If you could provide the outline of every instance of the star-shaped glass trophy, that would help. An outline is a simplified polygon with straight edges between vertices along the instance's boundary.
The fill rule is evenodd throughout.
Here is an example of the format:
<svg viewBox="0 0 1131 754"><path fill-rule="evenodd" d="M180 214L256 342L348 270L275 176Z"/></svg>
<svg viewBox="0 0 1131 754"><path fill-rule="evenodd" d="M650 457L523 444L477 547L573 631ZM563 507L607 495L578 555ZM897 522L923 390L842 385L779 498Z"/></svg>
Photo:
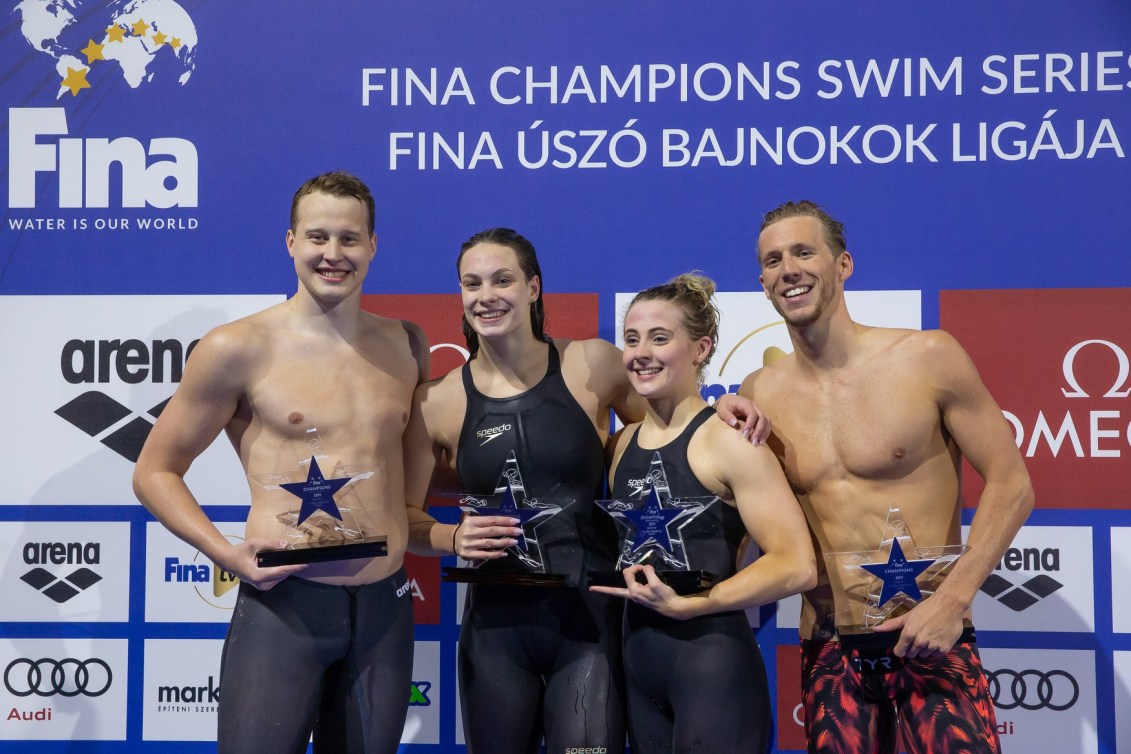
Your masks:
<svg viewBox="0 0 1131 754"><path fill-rule="evenodd" d="M360 522L361 502L356 491L357 484L373 476L374 471L346 466L340 461L335 462L323 451L317 428L306 431L302 451L295 451L294 465L288 469L263 473L249 473L248 478L265 491L267 504L275 505L279 511L275 517L279 525L279 538L289 542L285 548L258 551L257 558L260 567L377 557L387 555L386 536L367 530Z"/></svg>
<svg viewBox="0 0 1131 754"><path fill-rule="evenodd" d="M598 571L589 573L589 584L604 586L625 586L622 570L632 565L653 565L660 579L681 594L693 594L708 588L718 581L718 573L703 567L723 544L721 528L712 517L703 515L722 503L714 496L673 498L659 451L653 456L647 475L633 491L628 500L597 500L596 504L614 518L620 534L619 555L615 571Z"/></svg>
<svg viewBox="0 0 1131 754"><path fill-rule="evenodd" d="M460 505L465 514L472 516L502 516L519 519L522 532L517 538L517 544L506 548L506 557L493 560L469 561L468 567L444 567L443 572L444 581L511 586L565 586L569 581L567 575L548 572L548 556L539 537L539 529L566 507L558 503L566 501L543 502L527 496L516 454L512 449L508 455L493 494L484 498L468 495L461 497Z"/></svg>
<svg viewBox="0 0 1131 754"><path fill-rule="evenodd" d="M842 593L847 597L844 604L838 603L836 609L837 630L843 637L871 633L873 628L899 612L904 612L933 594L952 569L956 561L969 549L966 545L917 547L906 524L901 517L899 508L891 507L888 511L884 530L878 550L829 553L825 556L837 570L835 577L843 582Z"/></svg>

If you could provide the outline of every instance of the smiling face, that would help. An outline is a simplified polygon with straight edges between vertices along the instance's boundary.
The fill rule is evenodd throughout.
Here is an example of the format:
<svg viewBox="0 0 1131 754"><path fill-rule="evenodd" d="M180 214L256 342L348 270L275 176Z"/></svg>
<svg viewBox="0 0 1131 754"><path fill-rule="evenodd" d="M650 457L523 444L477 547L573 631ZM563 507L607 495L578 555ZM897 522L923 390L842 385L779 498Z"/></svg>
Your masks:
<svg viewBox="0 0 1131 754"><path fill-rule="evenodd" d="M351 197L338 197L316 191L304 197L298 202L295 227L287 232L286 241L289 254L293 258L299 282L299 291L321 302L335 303L360 292L361 286L376 251L376 237L368 232L368 212L360 201Z"/></svg>
<svg viewBox="0 0 1131 754"><path fill-rule="evenodd" d="M527 279L520 266L516 252L510 247L492 243L480 243L467 250L459 261L460 285L465 319L479 336L486 339L499 337L517 332L533 335L530 319L531 304L538 299L541 283L537 276Z"/></svg>
<svg viewBox="0 0 1131 754"><path fill-rule="evenodd" d="M677 399L698 393L698 366L711 354L711 337L691 338L684 323L684 314L678 305L663 300L645 300L634 303L626 314L624 324L624 364L633 388L645 399L673 398Z"/></svg>
<svg viewBox="0 0 1131 754"><path fill-rule="evenodd" d="M843 297L844 281L852 274L852 257L846 250L836 255L828 244L822 226L816 218L801 216L782 219L766 227L759 236L758 255L761 265L760 279L767 297L781 316L790 326L801 327L817 322L827 312L832 311Z"/></svg>

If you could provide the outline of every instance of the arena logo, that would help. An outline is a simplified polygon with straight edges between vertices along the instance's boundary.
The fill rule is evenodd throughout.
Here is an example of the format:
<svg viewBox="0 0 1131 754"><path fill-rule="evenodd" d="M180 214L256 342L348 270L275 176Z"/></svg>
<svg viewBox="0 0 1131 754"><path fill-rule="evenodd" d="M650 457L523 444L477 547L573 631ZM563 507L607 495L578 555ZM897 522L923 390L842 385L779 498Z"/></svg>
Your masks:
<svg viewBox="0 0 1131 754"><path fill-rule="evenodd" d="M50 658L16 658L5 667L3 682L8 692L17 697L29 697L33 695L43 697L59 696L68 698L81 696L92 697L103 696L110 688L113 681L113 674L108 663L99 658L90 658L83 660L68 658L57 660Z"/></svg>
<svg viewBox="0 0 1131 754"><path fill-rule="evenodd" d="M195 144L183 138L167 137L151 139L147 147L139 140L126 136L114 138L67 138L69 131L66 113L62 108L9 108L9 208L36 208L36 180L39 173L58 175L58 208L109 208L112 188L120 194L120 207L127 208L153 207L158 208L184 207L193 208L198 206L198 156ZM120 173L120 180L113 186L111 175Z"/></svg>
<svg viewBox="0 0 1131 754"><path fill-rule="evenodd" d="M21 580L47 597L60 604L68 601L100 581L103 577L87 566L100 564L100 542L72 542L68 543L54 542L27 542L22 549L24 564L36 566L22 575ZM58 577L43 565L77 565L81 566Z"/></svg>
<svg viewBox="0 0 1131 754"><path fill-rule="evenodd" d="M116 380L131 385L148 381L155 384L180 383L187 360L200 340L194 340L186 345L175 339L157 339L146 342L139 339L92 340L71 339L65 343L60 354L60 373L68 384L106 384ZM95 439L111 428L115 429L100 439L101 443L131 462L136 462L154 422L144 415L135 415L131 409L101 391L89 390L55 410L55 414ZM167 403L167 398L147 410L146 414L156 420ZM122 420L132 415L131 419L123 425Z"/></svg>
<svg viewBox="0 0 1131 754"><path fill-rule="evenodd" d="M1072 708L1080 698L1080 686L1075 677L1067 671L1058 669L1046 671L1031 669L1018 671L1010 669L985 670L989 691L994 706L998 709L1007 711L1021 709L1030 711L1043 710L1061 712Z"/></svg>
<svg viewBox="0 0 1131 754"><path fill-rule="evenodd" d="M1062 588L1063 584L1045 573L1040 573L1017 584L1001 574L1002 571L1013 572L1024 571L1030 573L1035 571L1060 572L1060 548L1009 548L1001 561L979 589L1016 612L1022 612Z"/></svg>
<svg viewBox="0 0 1131 754"><path fill-rule="evenodd" d="M412 707L417 706L431 706L432 702L428 696L430 690L432 685L429 681L412 681L410 688L410 696L408 706Z"/></svg>
<svg viewBox="0 0 1131 754"><path fill-rule="evenodd" d="M1027 458L1033 458L1044 448L1055 458L1063 451L1079 458L1117 458L1121 456L1120 437L1131 446L1131 423L1124 425L1122 412L1116 408L1093 409L1076 413L1068 406L1059 422L1055 413L1046 414L1041 408L1028 426L1012 411L1002 411L1014 430L1016 443ZM1066 399L1085 399L1099 397L1105 399L1126 399L1131 393L1131 362L1126 351L1119 344L1103 339L1088 339L1074 344L1064 355L1061 366L1065 386L1059 390ZM1115 372L1110 385L1098 397L1082 387L1077 372L1076 362L1085 348L1105 354Z"/></svg>

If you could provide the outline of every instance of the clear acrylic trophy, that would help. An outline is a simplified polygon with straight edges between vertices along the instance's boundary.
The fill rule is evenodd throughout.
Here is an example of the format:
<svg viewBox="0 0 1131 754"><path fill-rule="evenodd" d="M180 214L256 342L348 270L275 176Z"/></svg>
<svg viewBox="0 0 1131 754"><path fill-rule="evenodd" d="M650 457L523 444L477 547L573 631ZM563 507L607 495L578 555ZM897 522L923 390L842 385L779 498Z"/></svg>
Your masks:
<svg viewBox="0 0 1131 754"><path fill-rule="evenodd" d="M323 450L317 429L311 428L306 431L303 452L296 452L294 466L287 470L248 474L249 480L266 490L282 511L276 518L279 524L279 538L289 542L285 548L258 551L258 565L262 567L376 557L387 555L386 536L367 529L362 523L361 502L354 488L357 483L373 476L374 471L347 466L339 460L335 460Z"/></svg>
<svg viewBox="0 0 1131 754"><path fill-rule="evenodd" d="M907 526L900 516L900 509L892 506L888 512L884 530L878 549L869 551L829 553L825 555L843 582L843 593L847 599L843 605L838 600L835 619L838 633L844 636L870 634L876 626L888 619L904 612L933 594L949 573L957 561L970 548L965 545L946 545L930 547L917 547Z"/></svg>
<svg viewBox="0 0 1131 754"><path fill-rule="evenodd" d="M622 570L633 565L653 565L659 578L680 594L693 594L708 588L718 581L718 574L697 568L695 555L700 538L714 540L720 536L716 527L696 527L696 520L712 505L721 504L717 497L672 498L661 456L656 451L650 465L648 475L628 500L599 500L595 503L613 517L620 534L619 555L615 571L597 571L589 573L589 583L593 585L621 587L625 584Z"/></svg>
<svg viewBox="0 0 1131 754"><path fill-rule="evenodd" d="M522 532L516 545L506 548L506 557L495 560L470 561L468 567L444 567L443 579L447 581L481 584L513 586L565 586L569 582L566 574L547 573L547 560L538 532L539 527L563 510L563 506L527 497L516 454L512 449L509 454L492 495L485 498L465 494L460 500L461 507L468 516L505 516L519 519Z"/></svg>

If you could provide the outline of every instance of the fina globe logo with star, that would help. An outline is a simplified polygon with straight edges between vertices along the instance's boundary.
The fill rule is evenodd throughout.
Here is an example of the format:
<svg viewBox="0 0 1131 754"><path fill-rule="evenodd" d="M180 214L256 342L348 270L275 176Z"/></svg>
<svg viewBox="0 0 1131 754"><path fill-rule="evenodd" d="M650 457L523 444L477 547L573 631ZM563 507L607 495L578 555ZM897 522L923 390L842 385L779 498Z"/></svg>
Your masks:
<svg viewBox="0 0 1131 754"><path fill-rule="evenodd" d="M124 12L115 4L88 3L20 2L14 10L19 16L19 30L25 42L36 52L51 56L59 79L58 100L70 92L72 98L106 80L116 71L132 89L172 76L180 86L186 84L194 70L198 37L194 22L187 12L175 0L132 0ZM117 64L109 67L102 65L109 62Z"/></svg>

